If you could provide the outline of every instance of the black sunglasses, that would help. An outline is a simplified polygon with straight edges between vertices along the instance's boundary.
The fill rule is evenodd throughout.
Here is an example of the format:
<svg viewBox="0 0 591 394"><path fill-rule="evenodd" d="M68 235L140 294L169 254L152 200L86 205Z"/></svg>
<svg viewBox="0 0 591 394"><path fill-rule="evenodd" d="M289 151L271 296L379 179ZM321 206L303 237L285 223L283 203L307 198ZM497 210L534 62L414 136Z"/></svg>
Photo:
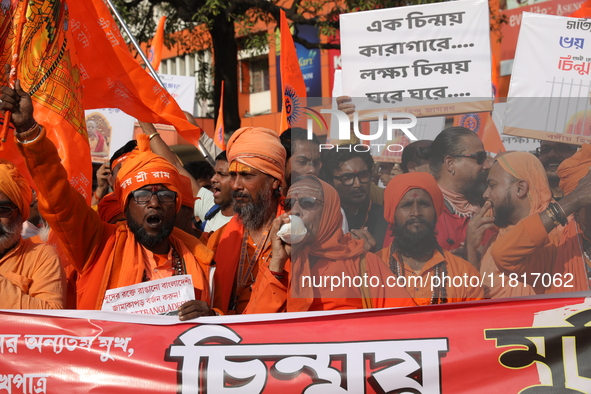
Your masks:
<svg viewBox="0 0 591 394"><path fill-rule="evenodd" d="M317 205L320 205L324 202L314 197L302 197L300 198L286 198L284 201L284 206L286 211L290 211L294 207L296 202L298 202L301 208L305 210L310 210L314 209Z"/></svg>
<svg viewBox="0 0 591 394"><path fill-rule="evenodd" d="M488 155L486 151L480 151L470 155L457 155L451 156L455 158L462 157L474 159L478 165L482 165L485 161L487 159Z"/></svg>

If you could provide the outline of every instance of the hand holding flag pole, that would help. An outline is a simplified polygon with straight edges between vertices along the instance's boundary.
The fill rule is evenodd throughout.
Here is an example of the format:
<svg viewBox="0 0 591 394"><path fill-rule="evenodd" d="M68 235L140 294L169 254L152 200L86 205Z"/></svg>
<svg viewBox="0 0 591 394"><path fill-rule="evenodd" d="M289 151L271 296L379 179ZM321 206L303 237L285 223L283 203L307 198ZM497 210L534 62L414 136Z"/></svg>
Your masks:
<svg viewBox="0 0 591 394"><path fill-rule="evenodd" d="M7 79L8 85L12 88L14 88L17 77L17 69L20 57L20 52L23 28L26 21L26 16L28 4L28 0L21 0L20 2L16 20L18 20L16 27L15 42L13 50L9 74ZM4 122L0 134L1 142L3 143L7 141L7 137L11 116L11 111L6 111L4 114Z"/></svg>
<svg viewBox="0 0 591 394"><path fill-rule="evenodd" d="M104 0L121 25L139 54L153 78L157 81L160 86L164 88L164 85L160 79L157 73L154 69L132 34L127 25L113 4L111 0ZM209 163L213 166L215 166L215 161L214 159L205 148L199 140L197 147ZM200 134L204 131L202 129L198 127L198 131Z"/></svg>

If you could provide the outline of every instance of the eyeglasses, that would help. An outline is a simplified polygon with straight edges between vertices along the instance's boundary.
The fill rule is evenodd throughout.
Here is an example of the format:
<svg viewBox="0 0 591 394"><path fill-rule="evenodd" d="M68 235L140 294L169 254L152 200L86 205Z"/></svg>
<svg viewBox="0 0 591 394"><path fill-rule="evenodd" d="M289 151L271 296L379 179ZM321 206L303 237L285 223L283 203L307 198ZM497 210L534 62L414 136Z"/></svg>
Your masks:
<svg viewBox="0 0 591 394"><path fill-rule="evenodd" d="M485 161L487 159L488 155L486 151L480 151L470 155L457 155L451 156L455 158L460 157L470 158L475 160L478 165L482 165Z"/></svg>
<svg viewBox="0 0 591 394"><path fill-rule="evenodd" d="M352 186L356 177L359 181L359 182L363 184L368 183L371 179L371 174L369 170L365 170L357 173L349 173L343 174L339 176L333 176L333 178L339 180L343 185L348 186Z"/></svg>
<svg viewBox="0 0 591 394"><path fill-rule="evenodd" d="M290 211L294 207L296 202L298 202L301 208L305 210L311 210L323 203L324 202L314 197L302 197L300 198L287 198L284 200L284 204L286 211Z"/></svg>
<svg viewBox="0 0 591 394"><path fill-rule="evenodd" d="M17 207L10 206L6 205L0 205L0 218L7 218L11 216L13 211L17 209Z"/></svg>
<svg viewBox="0 0 591 394"><path fill-rule="evenodd" d="M578 149L578 147L569 145L564 145L548 146L546 145L535 149L538 156L541 154L546 155L550 153L553 149L555 153L560 155L572 153Z"/></svg>
<svg viewBox="0 0 591 394"><path fill-rule="evenodd" d="M173 191L167 190L160 190L156 191L145 189L139 189L132 192L133 199L139 204L146 204L151 200L153 195L157 196L159 202L164 203L168 203L175 202L177 193Z"/></svg>

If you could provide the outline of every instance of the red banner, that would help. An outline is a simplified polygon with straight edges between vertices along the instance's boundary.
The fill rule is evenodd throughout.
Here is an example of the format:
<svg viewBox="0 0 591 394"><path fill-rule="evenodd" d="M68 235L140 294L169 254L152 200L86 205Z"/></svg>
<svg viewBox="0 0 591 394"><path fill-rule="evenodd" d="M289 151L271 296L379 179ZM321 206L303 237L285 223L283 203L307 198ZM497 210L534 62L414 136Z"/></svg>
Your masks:
<svg viewBox="0 0 591 394"><path fill-rule="evenodd" d="M513 299L386 310L211 317L199 319L199 324L180 323L175 317L130 315L93 311L38 311L6 312L0 313L0 392L17 393L74 393L91 392L134 393L304 393L506 393L591 393L591 326L591 299L575 298L571 294L569 298L543 298Z"/></svg>

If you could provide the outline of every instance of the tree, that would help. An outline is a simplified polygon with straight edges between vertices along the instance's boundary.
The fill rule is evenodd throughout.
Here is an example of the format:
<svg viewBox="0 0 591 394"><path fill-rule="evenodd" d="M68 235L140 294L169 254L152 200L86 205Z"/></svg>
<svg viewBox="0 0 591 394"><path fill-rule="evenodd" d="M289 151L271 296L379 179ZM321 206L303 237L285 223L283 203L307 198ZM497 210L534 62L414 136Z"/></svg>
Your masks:
<svg viewBox="0 0 591 394"><path fill-rule="evenodd" d="M298 36L297 27L294 33L294 41L309 49L339 49L341 44L329 42L329 37L335 37L339 26L339 14L348 12L387 8L416 4L437 2L439 0L344 0L340 1L320 0L294 0L291 4L274 0L116 0L115 4L130 26L138 41L145 42L149 41L154 33L156 19L154 13L158 11L167 16L167 33L172 33L165 42L169 45L179 44L189 53L196 47L213 49L213 61L214 89L211 95L215 104L215 114L219 104L221 80L225 83L224 119L227 130L234 130L240 126L240 118L238 108L238 50L262 48L269 43L269 37L255 28L259 22L266 24L279 24L280 10L284 10L287 18L297 25L312 25L318 27L322 40L318 43L312 43ZM207 97L210 92L199 92L201 98ZM244 37L239 46L238 37Z"/></svg>

